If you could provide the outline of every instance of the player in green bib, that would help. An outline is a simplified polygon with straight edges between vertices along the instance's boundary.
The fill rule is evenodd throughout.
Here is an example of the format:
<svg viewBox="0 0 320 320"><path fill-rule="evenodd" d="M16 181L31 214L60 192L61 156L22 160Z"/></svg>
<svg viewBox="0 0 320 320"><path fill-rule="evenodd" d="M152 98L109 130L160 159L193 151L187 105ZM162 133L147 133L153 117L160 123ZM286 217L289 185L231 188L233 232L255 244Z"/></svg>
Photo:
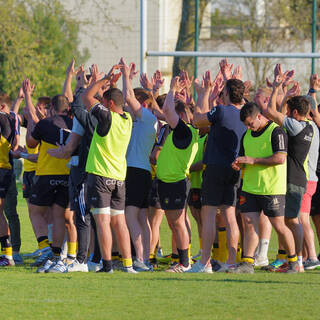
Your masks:
<svg viewBox="0 0 320 320"><path fill-rule="evenodd" d="M93 84L86 90L82 96L83 102L87 108L96 118L98 122L97 126L94 132L87 159L86 170L88 173L88 194L87 198L88 204L96 221L98 239L102 257L103 266L101 272L112 273L112 236L110 224L115 232L123 259L123 271L131 273L136 273L132 267L132 261L130 243L130 238L124 215L125 201L126 153L130 139L132 127L132 120L130 114L123 110L124 100L122 92L118 89L112 88L104 92L103 97L103 105L94 97L102 87L108 85L112 72L119 66L114 67L107 77L99 80L99 74L96 66L93 66L92 71Z"/></svg>
<svg viewBox="0 0 320 320"><path fill-rule="evenodd" d="M161 206L165 213L168 221L172 228L178 251L180 263L167 270L170 272L184 272L190 269L188 254L189 240L189 236L186 224L186 214L185 210L186 196L186 183L187 175L198 149L198 139L199 137L198 130L187 124L190 120L190 112L182 102L175 102L174 98L177 91L179 91L181 85L179 77L176 77L171 80L170 90L166 98L163 109L167 121L172 130L166 140L157 160L157 166L158 190Z"/></svg>
<svg viewBox="0 0 320 320"><path fill-rule="evenodd" d="M289 255L289 263L293 267L288 269L290 274L296 272L295 266L297 263L296 258L294 238L288 227L286 226L284 218L287 170L286 160L287 152L287 137L283 130L279 126L262 115L258 106L254 103L246 103L240 111L240 118L249 129L243 136L239 156L232 164L233 169L240 170L240 166L244 166L244 170L242 192L240 198L240 207L244 223L244 242L243 261L240 265L233 269L229 269L229 272L236 273L254 273L253 267L255 250L258 245L259 239L258 233L259 225L259 217L262 211L267 216L278 235L284 244Z"/></svg>

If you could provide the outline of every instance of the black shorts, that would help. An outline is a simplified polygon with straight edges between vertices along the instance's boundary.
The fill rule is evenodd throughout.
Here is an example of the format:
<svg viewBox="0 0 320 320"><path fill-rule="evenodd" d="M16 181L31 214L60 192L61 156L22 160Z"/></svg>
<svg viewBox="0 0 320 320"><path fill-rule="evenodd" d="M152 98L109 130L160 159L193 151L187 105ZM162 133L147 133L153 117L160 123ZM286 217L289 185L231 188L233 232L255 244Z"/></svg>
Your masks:
<svg viewBox="0 0 320 320"><path fill-rule="evenodd" d="M157 209L161 209L160 198L159 200L158 189L158 179L155 177L152 181L151 187L149 191L148 202L150 207L153 207Z"/></svg>
<svg viewBox="0 0 320 320"><path fill-rule="evenodd" d="M258 212L263 211L266 216L271 217L284 216L285 210L285 195L258 195L252 194L242 191L240 198L240 207L241 213Z"/></svg>
<svg viewBox="0 0 320 320"><path fill-rule="evenodd" d="M201 196L202 205L215 206L225 205L230 206L236 206L237 200L237 191L239 187L240 183L240 175L239 171L235 171L231 167L223 167L215 165L207 165L203 173L202 178L202 192Z"/></svg>
<svg viewBox="0 0 320 320"><path fill-rule="evenodd" d="M312 197L311 206L310 216L314 216L320 214L320 182L318 182L317 186L316 191Z"/></svg>
<svg viewBox="0 0 320 320"><path fill-rule="evenodd" d="M201 189L195 188L192 189L191 188L188 194L187 202L189 206L192 206L197 209L201 209Z"/></svg>
<svg viewBox="0 0 320 320"><path fill-rule="evenodd" d="M161 207L164 210L177 210L182 209L185 207L186 201L187 183L186 179L177 182L171 183L166 183L158 179L158 191Z"/></svg>
<svg viewBox="0 0 320 320"><path fill-rule="evenodd" d="M87 200L89 208L93 208L92 214L108 214L114 216L120 214L124 214L125 202L125 181L116 180L92 174L89 173L87 179L88 193Z"/></svg>
<svg viewBox="0 0 320 320"><path fill-rule="evenodd" d="M148 208L148 198L152 182L151 175L149 171L139 168L132 167L128 167L127 172L125 184L126 190L126 201L125 206L134 206L140 208Z"/></svg>
<svg viewBox="0 0 320 320"><path fill-rule="evenodd" d="M33 179L33 183L29 200L31 204L39 206L52 206L54 203L64 208L68 208L69 204L69 198L68 185L69 175L43 175L39 176L35 175Z"/></svg>
<svg viewBox="0 0 320 320"><path fill-rule="evenodd" d="M7 193L9 188L12 181L12 176L13 172L12 169L0 169L0 198L5 199Z"/></svg>
<svg viewBox="0 0 320 320"><path fill-rule="evenodd" d="M26 170L23 174L23 189L22 187L23 193L23 198L27 198L26 199L30 198L32 186L33 184L33 179L35 175L35 171L30 171L26 172Z"/></svg>

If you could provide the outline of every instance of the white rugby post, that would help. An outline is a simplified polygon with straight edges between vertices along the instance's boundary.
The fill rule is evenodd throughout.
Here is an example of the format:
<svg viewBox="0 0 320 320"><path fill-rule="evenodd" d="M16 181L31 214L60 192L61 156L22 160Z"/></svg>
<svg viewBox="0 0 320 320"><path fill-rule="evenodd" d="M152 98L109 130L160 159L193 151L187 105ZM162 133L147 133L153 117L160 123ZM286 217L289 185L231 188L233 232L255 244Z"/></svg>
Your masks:
<svg viewBox="0 0 320 320"><path fill-rule="evenodd" d="M216 52L206 51L202 52L196 51L177 51L171 52L151 51L147 51L146 54L147 57L174 56L172 57L217 57L250 58L274 58L297 59L320 58L320 53L300 53L298 52L294 53L264 52Z"/></svg>
<svg viewBox="0 0 320 320"><path fill-rule="evenodd" d="M140 0L140 72L147 72L147 61L146 57L147 45L147 0Z"/></svg>

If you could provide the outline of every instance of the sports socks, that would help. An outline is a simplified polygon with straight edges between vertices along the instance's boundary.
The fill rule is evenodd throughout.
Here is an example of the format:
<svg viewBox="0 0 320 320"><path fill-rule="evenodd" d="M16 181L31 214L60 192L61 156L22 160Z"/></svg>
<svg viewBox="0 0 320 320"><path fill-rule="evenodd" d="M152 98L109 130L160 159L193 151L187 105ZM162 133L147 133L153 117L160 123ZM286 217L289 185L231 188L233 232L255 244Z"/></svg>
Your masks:
<svg viewBox="0 0 320 320"><path fill-rule="evenodd" d="M188 254L189 249L179 249L177 248L179 255L179 263L183 265L184 267L188 267L189 263L189 259Z"/></svg>
<svg viewBox="0 0 320 320"><path fill-rule="evenodd" d="M61 248L57 247L52 247L52 251L54 255L55 258L58 259L60 258L61 250L62 252Z"/></svg>
<svg viewBox="0 0 320 320"><path fill-rule="evenodd" d="M287 255L285 250L278 250L278 252L277 259L281 260L285 260L287 259Z"/></svg>
<svg viewBox="0 0 320 320"><path fill-rule="evenodd" d="M45 248L50 247L50 245L49 240L47 236L42 236L38 238L37 237L38 247L41 250Z"/></svg>
<svg viewBox="0 0 320 320"><path fill-rule="evenodd" d="M247 256L243 256L242 261L247 263L252 264L254 263L254 258L252 257Z"/></svg>
<svg viewBox="0 0 320 320"><path fill-rule="evenodd" d="M103 264L102 270L105 272L110 272L112 269L112 260L102 260L102 264Z"/></svg>
<svg viewBox="0 0 320 320"><path fill-rule="evenodd" d="M211 258L214 260L218 261L219 259L219 244L217 243L213 243L213 245L211 253Z"/></svg>
<svg viewBox="0 0 320 320"><path fill-rule="evenodd" d="M74 259L76 258L77 248L77 242L69 242L68 240L67 244L68 248L68 252L67 254L68 258Z"/></svg>
<svg viewBox="0 0 320 320"><path fill-rule="evenodd" d="M12 248L11 243L9 237L9 235L5 235L7 236L0 237L1 248L1 252L7 259L12 260Z"/></svg>
<svg viewBox="0 0 320 320"><path fill-rule="evenodd" d="M260 239L259 242L259 249L258 256L261 257L267 257L268 253L269 241L269 239Z"/></svg>
<svg viewBox="0 0 320 320"><path fill-rule="evenodd" d="M218 229L218 233L219 251L219 256L218 261L225 263L228 259L228 255L227 240L227 235L226 228L224 227Z"/></svg>
<svg viewBox="0 0 320 320"><path fill-rule="evenodd" d="M171 256L171 262L174 263L179 263L179 255L174 253L172 253Z"/></svg>
<svg viewBox="0 0 320 320"><path fill-rule="evenodd" d="M123 266L127 268L132 267L132 258L128 258L128 259L123 258L122 260Z"/></svg>

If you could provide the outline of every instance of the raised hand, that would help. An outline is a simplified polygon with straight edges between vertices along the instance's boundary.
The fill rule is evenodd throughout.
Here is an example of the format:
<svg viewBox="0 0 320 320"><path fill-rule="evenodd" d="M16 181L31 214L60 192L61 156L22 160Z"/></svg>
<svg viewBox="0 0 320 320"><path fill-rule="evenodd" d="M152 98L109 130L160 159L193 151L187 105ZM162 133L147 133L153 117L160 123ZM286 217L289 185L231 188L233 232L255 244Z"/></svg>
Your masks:
<svg viewBox="0 0 320 320"><path fill-rule="evenodd" d="M153 87L153 91L156 91L160 89L163 85L165 80L162 76L162 74L160 70L156 70L156 71L153 76L151 80L152 80Z"/></svg>
<svg viewBox="0 0 320 320"><path fill-rule="evenodd" d="M199 82L201 81L197 78L194 81L194 87L197 94L200 95L204 93L205 89L204 85L204 81Z"/></svg>
<svg viewBox="0 0 320 320"><path fill-rule="evenodd" d="M212 80L211 73L208 69L208 71L206 71L203 77L204 85L204 86L207 90L211 90L214 85L214 82Z"/></svg>
<svg viewBox="0 0 320 320"><path fill-rule="evenodd" d="M276 64L274 71L274 78L275 80L277 76L283 76L281 64Z"/></svg>
<svg viewBox="0 0 320 320"><path fill-rule="evenodd" d="M66 75L68 76L72 76L76 74L78 70L76 72L74 69L75 63L75 59L72 59L72 60L68 67L67 66Z"/></svg>
<svg viewBox="0 0 320 320"><path fill-rule="evenodd" d="M129 79L132 80L137 76L138 72L136 69L136 64L132 62L132 64L131 62L129 66L130 72Z"/></svg>
<svg viewBox="0 0 320 320"><path fill-rule="evenodd" d="M310 88L314 89L315 91L319 91L320 89L320 80L317 74L313 74L312 76L311 74L310 81Z"/></svg>
<svg viewBox="0 0 320 320"><path fill-rule="evenodd" d="M149 91L152 91L153 89L153 85L151 81L149 79L146 73L141 73L140 78L140 83L143 88Z"/></svg>
<svg viewBox="0 0 320 320"><path fill-rule="evenodd" d="M210 108L214 107L215 105L216 100L218 99L219 95L222 90L224 86L224 83L222 78L216 78L214 82L214 85L211 91L209 98L209 104Z"/></svg>
<svg viewBox="0 0 320 320"><path fill-rule="evenodd" d="M22 86L21 86L18 93L17 98L18 99L22 99L20 100L24 99L24 94Z"/></svg>
<svg viewBox="0 0 320 320"><path fill-rule="evenodd" d="M249 80L248 80L244 82L244 86L245 88L244 92L244 96L248 96L250 92L250 90L252 86L252 82Z"/></svg>
<svg viewBox="0 0 320 320"><path fill-rule="evenodd" d="M32 87L30 81L27 77L23 82L22 87L24 96L30 95L31 96L34 90L35 86L36 85L32 85Z"/></svg>
<svg viewBox="0 0 320 320"><path fill-rule="evenodd" d="M284 80L284 75L282 74L277 74L279 75L275 76L275 78L273 82L273 88L279 88L283 83L285 79Z"/></svg>
<svg viewBox="0 0 320 320"><path fill-rule="evenodd" d="M232 78L232 74L233 64L231 66L228 62L227 59L224 59L220 61L219 66L220 64L220 69L224 79L224 81L226 81Z"/></svg>
<svg viewBox="0 0 320 320"><path fill-rule="evenodd" d="M126 75L129 71L129 68L124 61L123 57L122 59L121 57L119 64L117 64L113 65L109 71L105 76L104 79L107 80L111 81L114 76L116 75L115 72L117 70L121 70L122 74L124 72Z"/></svg>
<svg viewBox="0 0 320 320"><path fill-rule="evenodd" d="M294 71L295 70L290 70L292 71L287 71L284 73L285 79L283 83L283 87L286 87L292 83L293 83Z"/></svg>
<svg viewBox="0 0 320 320"><path fill-rule="evenodd" d="M102 78L102 74L100 72L99 74L98 68L96 64L93 64L90 69L92 81L94 83L98 81Z"/></svg>
<svg viewBox="0 0 320 320"><path fill-rule="evenodd" d="M174 92L174 93L179 92L181 92L185 87L184 82L179 78L181 77L175 76L177 77L173 77L170 84L170 90Z"/></svg>
<svg viewBox="0 0 320 320"><path fill-rule="evenodd" d="M121 72L117 73L112 75L114 76L112 76L110 81L111 85L111 86L115 87L117 82L120 78L122 74Z"/></svg>
<svg viewBox="0 0 320 320"><path fill-rule="evenodd" d="M242 69L240 65L238 66L234 69L234 71L232 75L232 79L235 79L242 80Z"/></svg>
<svg viewBox="0 0 320 320"><path fill-rule="evenodd" d="M294 82L294 85L288 90L287 91L285 96L287 97L285 98L290 98L295 96L300 95L301 89L300 91L300 86L298 82Z"/></svg>
<svg viewBox="0 0 320 320"><path fill-rule="evenodd" d="M267 77L266 79L266 83L267 87L272 88L273 86L273 85L269 78Z"/></svg>

